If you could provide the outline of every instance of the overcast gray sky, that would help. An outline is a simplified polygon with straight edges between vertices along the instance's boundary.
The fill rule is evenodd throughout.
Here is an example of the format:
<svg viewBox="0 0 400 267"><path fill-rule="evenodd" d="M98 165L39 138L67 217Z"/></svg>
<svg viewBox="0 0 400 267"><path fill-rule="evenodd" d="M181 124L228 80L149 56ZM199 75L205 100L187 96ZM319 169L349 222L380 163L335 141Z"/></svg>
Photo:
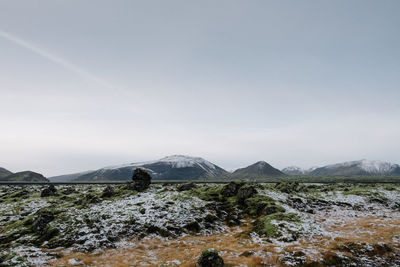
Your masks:
<svg viewBox="0 0 400 267"><path fill-rule="evenodd" d="M48 176L99 168L108 165L156 159L170 154L183 154L203 157L229 170L263 160L279 168L294 165L307 168L312 166L366 158L400 163L400 105L400 2L396 0L376 1L361 0L313 1L221 0L183 1L100 1L29 1L0 0L0 165L13 171L32 170Z"/></svg>

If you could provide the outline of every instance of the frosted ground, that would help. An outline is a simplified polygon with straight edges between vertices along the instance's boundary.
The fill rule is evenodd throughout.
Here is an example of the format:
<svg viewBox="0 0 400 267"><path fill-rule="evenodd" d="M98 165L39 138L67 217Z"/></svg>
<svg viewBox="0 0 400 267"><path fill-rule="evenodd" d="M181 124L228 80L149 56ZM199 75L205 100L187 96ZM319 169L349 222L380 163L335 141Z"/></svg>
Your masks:
<svg viewBox="0 0 400 267"><path fill-rule="evenodd" d="M0 191L0 222L1 266L74 266L78 265L97 266L112 266L117 263L121 266L193 266L203 249L211 246L217 248L228 266L304 266L309 263L313 266L374 266L379 265L398 266L400 257L400 187L395 185L355 185L343 184L327 185L311 184L305 185L293 183L248 185L237 183L233 186L211 184L194 186L154 185L144 192L131 191L123 185L117 185L106 189L106 185L91 185L57 186L55 196L40 197L43 186L1 186ZM244 195L236 192L237 188L243 188Z"/></svg>

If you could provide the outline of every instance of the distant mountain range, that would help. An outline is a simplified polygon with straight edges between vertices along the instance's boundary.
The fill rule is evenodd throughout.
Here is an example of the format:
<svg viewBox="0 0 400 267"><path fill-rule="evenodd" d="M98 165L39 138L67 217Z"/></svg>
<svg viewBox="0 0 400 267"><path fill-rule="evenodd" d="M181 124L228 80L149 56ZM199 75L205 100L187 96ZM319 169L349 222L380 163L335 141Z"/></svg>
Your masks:
<svg viewBox="0 0 400 267"><path fill-rule="evenodd" d="M400 165L388 162L363 160L346 162L307 169L302 169L296 166L292 166L279 170L264 161L260 161L244 168L238 169L231 173L216 165L202 158L180 155L173 155L158 160L107 167L95 170L63 175L49 178L51 182L90 181L126 181L130 180L133 172L136 168L141 168L147 170L151 175L154 180L208 180L241 179L259 179L268 177L291 176L297 175L312 176L400 176ZM48 180L40 174L28 171L13 174L13 173L3 168L0 168L0 181L24 181L47 182Z"/></svg>
<svg viewBox="0 0 400 267"><path fill-rule="evenodd" d="M310 169L304 170L298 167L293 166L289 167L283 169L282 172L288 175L301 175L324 176L400 176L400 166L389 162L379 161L371 161L363 159L365 160L352 161L340 163L329 165L322 167L315 167Z"/></svg>
<svg viewBox="0 0 400 267"><path fill-rule="evenodd" d="M277 177L287 175L331 176L400 176L400 165L378 161L370 161L364 160L347 162L321 167L314 167L304 170L298 167L292 166L279 170L264 161L260 161L247 167L238 169L231 173L226 171L220 167L202 158L179 155L174 155L163 158L159 160L121 165L102 168L98 170L59 176L51 177L50 180L55 182L76 181L118 181L130 180L134 169L139 167L148 171L155 180L201 180L224 179L250 179L270 177Z"/></svg>

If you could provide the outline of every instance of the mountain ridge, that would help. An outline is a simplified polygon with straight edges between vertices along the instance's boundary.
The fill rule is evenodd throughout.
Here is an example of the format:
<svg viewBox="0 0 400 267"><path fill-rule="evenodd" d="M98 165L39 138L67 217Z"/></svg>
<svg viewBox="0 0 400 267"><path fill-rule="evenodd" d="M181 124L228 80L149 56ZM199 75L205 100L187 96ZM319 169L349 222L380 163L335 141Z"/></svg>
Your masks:
<svg viewBox="0 0 400 267"><path fill-rule="evenodd" d="M226 170L202 158L183 155L173 155L162 158L158 160L134 163L104 167L100 169L79 176L74 179L76 181L89 181L112 180L131 180L132 172L137 168L141 168L149 172L154 180L193 180L219 178L226 178L230 175Z"/></svg>
<svg viewBox="0 0 400 267"><path fill-rule="evenodd" d="M349 161L327 165L320 167L315 167L305 170L295 166L290 166L283 169L282 170L285 174L290 175L301 175L324 176L400 176L400 165L384 161L371 160L361 159L363 160Z"/></svg>

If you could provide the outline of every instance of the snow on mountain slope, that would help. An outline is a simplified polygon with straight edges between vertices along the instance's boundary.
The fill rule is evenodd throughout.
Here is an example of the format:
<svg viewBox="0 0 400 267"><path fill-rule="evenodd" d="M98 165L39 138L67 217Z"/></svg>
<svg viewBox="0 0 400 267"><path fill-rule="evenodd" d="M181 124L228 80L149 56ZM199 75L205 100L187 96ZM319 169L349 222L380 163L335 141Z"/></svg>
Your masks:
<svg viewBox="0 0 400 267"><path fill-rule="evenodd" d="M284 174L291 175L301 175L305 174L305 172L302 168L295 166L291 166L287 167L281 170Z"/></svg>
<svg viewBox="0 0 400 267"><path fill-rule="evenodd" d="M138 167L146 165L149 165L162 162L162 163L166 163L171 165L172 167L177 168L181 168L198 166L203 167L201 168L207 167L210 169L215 169L215 165L210 162L205 160L202 158L198 157L194 157L182 155L171 155L173 156L168 156L158 160L143 162L134 163L112 166L111 166L103 168L104 169L116 169L130 167Z"/></svg>
<svg viewBox="0 0 400 267"><path fill-rule="evenodd" d="M363 159L363 160L345 162L329 165L319 168L318 168L311 172L311 174L320 175L400 175L400 167L398 164L394 164L389 162L379 161L372 161Z"/></svg>
<svg viewBox="0 0 400 267"><path fill-rule="evenodd" d="M202 158L182 155L173 155L158 160L152 161L133 163L106 167L90 173L77 177L77 180L130 180L133 170L139 167L148 171L154 179L167 180L198 179L208 177L208 178L217 177L219 178L228 176L228 172L206 160Z"/></svg>
<svg viewBox="0 0 400 267"><path fill-rule="evenodd" d="M399 166L400 165L389 163L391 162L377 161L371 161L364 159L362 160L345 162L336 164L329 165L325 166L326 168L331 169L347 167L356 166L365 171L370 173L374 173L379 174L388 173L392 170Z"/></svg>

